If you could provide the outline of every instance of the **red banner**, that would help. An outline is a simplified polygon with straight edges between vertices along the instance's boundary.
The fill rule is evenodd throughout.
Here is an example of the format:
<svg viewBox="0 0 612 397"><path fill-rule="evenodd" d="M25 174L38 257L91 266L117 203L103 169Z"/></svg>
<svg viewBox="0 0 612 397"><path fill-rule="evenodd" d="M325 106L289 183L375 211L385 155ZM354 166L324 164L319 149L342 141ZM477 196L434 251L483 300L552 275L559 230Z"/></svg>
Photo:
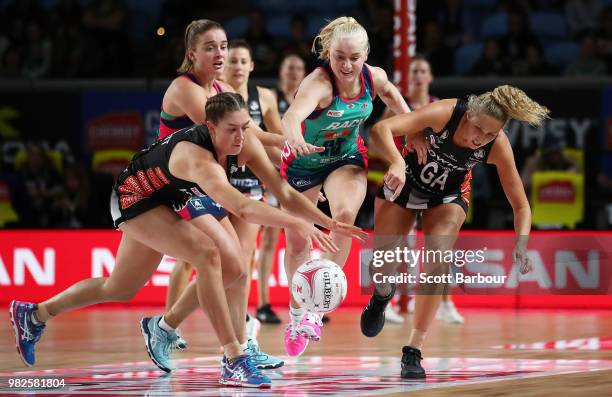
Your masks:
<svg viewBox="0 0 612 397"><path fill-rule="evenodd" d="M116 252L121 236L120 232L107 230L99 231L76 230L72 231L0 231L0 303L6 304L13 299L27 300L37 302L48 298L85 278L108 276L114 267ZM551 282L553 291L563 283L573 287L577 294L582 287L587 294L589 282L594 276L594 261L587 262L579 253L571 266L560 267L558 261L548 259L550 249L544 242L551 239L539 238L550 234L534 232L529 247L530 256L536 256L536 277L527 280L527 284L521 283L521 293L530 293L524 285L538 286L541 277ZM503 307L600 308L612 308L612 295L606 295L537 295L527 296L518 294L519 287L516 293L502 296L470 295L454 297L459 306ZM174 264L174 259L165 257L149 281L133 300L131 304L164 305L169 275ZM364 278L360 270L360 247L354 243L344 270L347 276L349 288L344 306L363 306L370 297L361 293L360 285ZM285 248L282 235L276 251L274 267L270 279L270 300L273 305L287 305L289 295L286 276L283 269L277 265L283 262ZM602 247L612 247L612 232L598 233L567 232L561 234L568 238L576 236L576 244L580 245L578 237L594 237ZM502 258L510 258L511 248L500 243L497 247L494 238L488 244L488 250ZM486 235L512 237L512 232L478 232ZM255 280L251 289L251 304L257 304ZM600 266L599 278L606 277L610 270L605 266ZM487 261L490 272L503 263L500 258L498 265ZM605 265L607 250L599 254L604 260L600 262ZM583 285L578 277L581 273L584 279ZM595 253L587 253L593 259ZM319 253L315 251L312 255L316 257ZM539 263L537 257L544 258Z"/></svg>

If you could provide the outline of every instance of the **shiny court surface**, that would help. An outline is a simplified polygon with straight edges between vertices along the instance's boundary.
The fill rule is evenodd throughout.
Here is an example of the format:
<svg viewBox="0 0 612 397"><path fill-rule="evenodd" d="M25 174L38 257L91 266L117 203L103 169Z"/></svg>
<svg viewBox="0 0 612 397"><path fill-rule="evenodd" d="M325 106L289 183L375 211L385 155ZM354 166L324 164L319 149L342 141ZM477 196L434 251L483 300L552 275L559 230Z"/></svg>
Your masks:
<svg viewBox="0 0 612 397"><path fill-rule="evenodd" d="M79 311L61 316L51 321L38 347L37 367L25 368L15 352L13 335L7 315L0 325L0 394L17 393L32 395L46 394L129 395L245 396L256 395L284 396L377 395L403 395L410 392L425 396L487 395L506 396L581 395L612 396L612 312L556 311L462 310L467 322L463 325L448 325L436 320L424 350L428 380L407 381L399 378L400 350L407 337L411 316L401 325L388 324L378 338L370 339L361 336L358 325L359 309L344 309L332 314L332 321L325 326L322 340L309 346L303 357L288 360L283 368L267 372L273 380L273 387L264 391L218 386L220 354L207 319L201 314L195 314L181 327L183 335L190 343L189 351L175 354L178 369L170 375L164 375L148 359L138 325L139 317L157 312L150 308L142 309L114 307ZM263 326L259 338L262 348L269 353L283 355L282 326ZM65 386L40 389L8 388L9 379L62 379Z"/></svg>

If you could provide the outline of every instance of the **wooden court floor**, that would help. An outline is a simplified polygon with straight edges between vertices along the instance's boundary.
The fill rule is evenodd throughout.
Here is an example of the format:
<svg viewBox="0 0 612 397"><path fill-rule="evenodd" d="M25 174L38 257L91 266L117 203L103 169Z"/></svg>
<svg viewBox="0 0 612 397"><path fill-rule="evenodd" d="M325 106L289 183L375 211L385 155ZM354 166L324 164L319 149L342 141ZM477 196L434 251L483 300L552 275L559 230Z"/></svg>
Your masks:
<svg viewBox="0 0 612 397"><path fill-rule="evenodd" d="M612 396L612 311L529 311L470 309L461 310L467 322L462 325L448 325L436 320L423 350L429 380L405 383L399 377L400 351L408 336L411 315L403 325L388 324L378 337L371 339L362 336L359 329L359 308L348 308L333 312L331 322L324 327L322 341L310 344L302 359L289 359L284 367L274 373L273 388L268 391L269 395L404 395L411 392L426 396ZM217 386L219 349L208 320L199 312L188 319L181 329L183 336L190 344L188 351L175 354L179 368L176 378L166 377L149 361L139 329L139 318L159 312L156 308L124 308L117 306L77 311L63 315L50 322L37 348L37 366L27 369L17 356L7 308L0 324L0 395L26 390L7 389L7 380L12 377L47 376L74 378L81 384L105 377L114 381L94 394L185 395L232 395L249 396L256 392L232 388L230 392ZM285 357L282 341L284 325L264 325L258 338L263 351ZM91 390L64 389L64 394L93 394ZM30 390L29 396L48 392L62 393L62 390ZM116 378L131 379L129 389ZM204 374L199 383L194 381L197 373Z"/></svg>

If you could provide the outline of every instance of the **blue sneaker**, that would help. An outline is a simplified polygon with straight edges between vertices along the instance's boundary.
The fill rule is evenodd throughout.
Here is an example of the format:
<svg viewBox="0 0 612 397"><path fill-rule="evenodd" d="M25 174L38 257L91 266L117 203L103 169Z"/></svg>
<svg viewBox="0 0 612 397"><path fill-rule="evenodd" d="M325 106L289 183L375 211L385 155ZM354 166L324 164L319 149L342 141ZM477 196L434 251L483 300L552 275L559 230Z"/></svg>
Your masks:
<svg viewBox="0 0 612 397"><path fill-rule="evenodd" d="M257 342L252 339L248 339L247 346L244 352L249 355L249 359L251 363L255 365L257 369L273 369L282 367L284 365L284 361L276 357L267 354L261 351L259 346Z"/></svg>
<svg viewBox="0 0 612 397"><path fill-rule="evenodd" d="M174 332L169 332L159 327L158 323L162 316L144 317L140 322L142 334L144 338L147 351L154 364L164 371L168 373L172 371L174 367L170 359L170 353L178 339L178 335Z"/></svg>
<svg viewBox="0 0 612 397"><path fill-rule="evenodd" d="M236 358L230 363L224 355L222 360L221 375L219 382L224 385L245 387L262 388L266 388L271 387L271 380L257 369L250 360L248 355L243 355Z"/></svg>
<svg viewBox="0 0 612 397"><path fill-rule="evenodd" d="M17 350L24 364L29 367L33 366L35 362L35 344L39 341L45 326L44 324L36 325L32 322L32 314L37 308L37 304L26 302L17 301L13 300L10 305L10 316L15 336Z"/></svg>

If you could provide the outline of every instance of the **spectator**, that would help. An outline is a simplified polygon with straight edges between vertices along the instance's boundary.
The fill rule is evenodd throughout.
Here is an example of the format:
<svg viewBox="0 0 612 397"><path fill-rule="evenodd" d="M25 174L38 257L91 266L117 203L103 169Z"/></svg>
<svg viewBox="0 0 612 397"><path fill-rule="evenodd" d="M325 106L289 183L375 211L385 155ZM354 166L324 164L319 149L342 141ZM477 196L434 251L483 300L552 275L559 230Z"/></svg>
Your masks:
<svg viewBox="0 0 612 397"><path fill-rule="evenodd" d="M608 71L612 71L612 5L603 10L600 16L600 28L597 32L596 38L597 44L597 51L606 63Z"/></svg>
<svg viewBox="0 0 612 397"><path fill-rule="evenodd" d="M453 52L443 41L442 33L438 25L434 20L426 23L424 30L424 34L423 47L419 50L429 61L433 70L436 70L437 74L442 76L449 75L453 72Z"/></svg>
<svg viewBox="0 0 612 397"><path fill-rule="evenodd" d="M86 61L84 73L88 76L95 77L126 77L130 75L131 69L131 54L128 37L126 31L128 20L127 8L123 0L94 0L85 10L82 20L83 25L87 30L89 41L86 48L90 51L85 54Z"/></svg>
<svg viewBox="0 0 612 397"><path fill-rule="evenodd" d="M564 140L552 134L549 133L545 135L539 151L526 160L521 173L521 177L523 184L526 189L530 188L533 173L537 171L556 171L577 172L581 171L579 166L575 161L564 154L565 144Z"/></svg>
<svg viewBox="0 0 612 397"><path fill-rule="evenodd" d="M53 11L51 19L51 26L53 26L55 32L53 36L52 46L53 50L51 76L61 78L66 78L77 77L81 71L83 55L86 49L81 24L83 10L78 0L62 0Z"/></svg>
<svg viewBox="0 0 612 397"><path fill-rule="evenodd" d="M565 74L569 76L602 76L606 74L606 65L603 61L597 54L597 49L595 43L595 37L591 32L583 35L581 42L581 57L567 67Z"/></svg>
<svg viewBox="0 0 612 397"><path fill-rule="evenodd" d="M82 168L74 164L64 168L63 190L61 194L56 197L54 204L54 214L56 218L52 220L52 226L62 228L81 228L90 226L90 210L89 206L90 200L90 186L88 177Z"/></svg>
<svg viewBox="0 0 612 397"><path fill-rule="evenodd" d="M526 56L526 49L531 44L538 43L538 39L533 34L530 30L527 14L521 11L515 11L510 12L508 15L508 31L507 35L501 38L500 41L501 51L506 58L506 62L510 65L518 61L523 60Z"/></svg>
<svg viewBox="0 0 612 397"><path fill-rule="evenodd" d="M52 47L50 39L44 34L42 26L38 22L31 20L26 25L24 49L23 68L23 75L31 79L46 77L50 71L51 67Z"/></svg>
<svg viewBox="0 0 612 397"><path fill-rule="evenodd" d="M264 16L261 11L257 9L253 9L249 14L249 25L244 38L250 45L252 49L253 57L256 67L253 73L254 76L269 75L273 74L276 61L276 52L273 48L274 39L266 29Z"/></svg>
<svg viewBox="0 0 612 397"><path fill-rule="evenodd" d="M392 7L388 6L381 6L377 11L375 16L376 20L376 28L369 32L371 47L368 62L372 64L375 64L384 69L388 75L392 74L394 67L393 60L393 22L394 12Z"/></svg>
<svg viewBox="0 0 612 397"><path fill-rule="evenodd" d="M444 33L444 41L447 46L454 49L460 46L465 40L466 29L465 28L465 14L462 0L446 0L446 6L439 9L440 10L437 16L437 21L440 27L441 26Z"/></svg>
<svg viewBox="0 0 612 397"><path fill-rule="evenodd" d="M567 0L565 6L565 13L568 25L574 36L578 36L587 31L595 30L597 27L598 16L601 10L602 5L600 0Z"/></svg>
<svg viewBox="0 0 612 397"><path fill-rule="evenodd" d="M475 64L470 73L473 76L501 76L509 74L509 67L501 52L500 45L497 39L493 38L489 38L485 40L482 56L479 61Z"/></svg>
<svg viewBox="0 0 612 397"><path fill-rule="evenodd" d="M21 173L21 178L26 188L24 200L28 203L28 207L27 214L19 214L19 218L24 220L24 227L52 227L51 221L58 217L53 207L55 200L63 194L62 177L43 147L40 144L34 143L28 146L26 160Z"/></svg>
<svg viewBox="0 0 612 397"><path fill-rule="evenodd" d="M527 46L526 59L516 61L512 66L512 74L516 76L550 76L558 74L557 70L545 60L542 46L538 43L533 43Z"/></svg>
<svg viewBox="0 0 612 397"><path fill-rule="evenodd" d="M4 78L18 78L22 76L22 67L23 61L22 54L19 47L13 45L7 48L4 52L2 59L2 63L0 67L0 76Z"/></svg>
<svg viewBox="0 0 612 397"><path fill-rule="evenodd" d="M282 52L284 55L291 54L296 54L301 58L307 61L311 67L315 61L312 51L311 52L312 38L307 37L308 20L302 15L297 14L292 16L290 24L290 32L291 36L288 42L284 46Z"/></svg>

